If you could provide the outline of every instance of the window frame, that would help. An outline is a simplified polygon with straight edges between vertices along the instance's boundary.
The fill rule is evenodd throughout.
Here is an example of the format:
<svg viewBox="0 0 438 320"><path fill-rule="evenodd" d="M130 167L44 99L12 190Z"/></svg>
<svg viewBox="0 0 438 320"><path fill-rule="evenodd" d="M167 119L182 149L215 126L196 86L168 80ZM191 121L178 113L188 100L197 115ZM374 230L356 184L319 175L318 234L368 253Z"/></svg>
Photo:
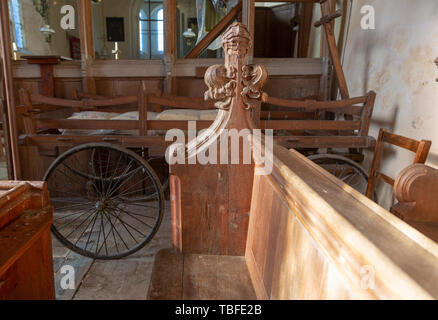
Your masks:
<svg viewBox="0 0 438 320"><path fill-rule="evenodd" d="M13 41L16 45L18 51L26 51L26 42L24 30L23 19L23 14L22 7L19 0L9 0L8 4L10 23L11 34ZM20 30L20 34L21 46L17 40L17 26ZM16 21L17 16L15 15L19 15L18 16L19 21Z"/></svg>
<svg viewBox="0 0 438 320"><path fill-rule="evenodd" d="M165 17L165 11L164 1L144 0L144 3L148 5L149 19L141 19L141 12L143 11L142 6L138 15L139 27L139 52L140 60L160 60L164 59L165 51L165 31L164 27ZM157 50L157 52L163 52L160 54L160 58L153 58L152 39L152 25L153 21L157 23L157 27L161 21L163 28L162 27L163 50L161 51ZM148 31L146 35L148 38L149 44L149 48L148 52L144 55L143 51L140 49L142 45L142 36L144 35L142 32L142 22L148 23ZM162 10L162 19L152 19L152 15L151 4L154 3L161 4L161 8L157 8L153 10L158 9L157 14Z"/></svg>

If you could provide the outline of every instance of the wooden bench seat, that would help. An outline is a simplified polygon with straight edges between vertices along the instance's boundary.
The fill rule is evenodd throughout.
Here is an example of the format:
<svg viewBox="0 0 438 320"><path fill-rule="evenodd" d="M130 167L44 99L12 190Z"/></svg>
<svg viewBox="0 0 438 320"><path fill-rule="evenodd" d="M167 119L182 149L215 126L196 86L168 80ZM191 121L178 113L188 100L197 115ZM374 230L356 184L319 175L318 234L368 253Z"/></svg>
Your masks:
<svg viewBox="0 0 438 320"><path fill-rule="evenodd" d="M244 256L226 256L191 254L183 254L171 249L164 249L157 254L154 266L154 270L149 292L149 300L255 300L256 298Z"/></svg>

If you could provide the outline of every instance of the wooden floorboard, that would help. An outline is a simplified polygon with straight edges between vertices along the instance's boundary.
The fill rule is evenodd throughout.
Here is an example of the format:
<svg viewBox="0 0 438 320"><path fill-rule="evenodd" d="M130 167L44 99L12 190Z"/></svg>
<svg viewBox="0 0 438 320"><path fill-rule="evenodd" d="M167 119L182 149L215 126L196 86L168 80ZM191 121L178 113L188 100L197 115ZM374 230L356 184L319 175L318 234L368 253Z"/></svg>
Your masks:
<svg viewBox="0 0 438 320"><path fill-rule="evenodd" d="M159 251L156 258L153 275L149 293L150 300L173 300L177 299L192 300L255 300L256 296L251 281L244 257L203 255L191 254L181 255L170 249Z"/></svg>

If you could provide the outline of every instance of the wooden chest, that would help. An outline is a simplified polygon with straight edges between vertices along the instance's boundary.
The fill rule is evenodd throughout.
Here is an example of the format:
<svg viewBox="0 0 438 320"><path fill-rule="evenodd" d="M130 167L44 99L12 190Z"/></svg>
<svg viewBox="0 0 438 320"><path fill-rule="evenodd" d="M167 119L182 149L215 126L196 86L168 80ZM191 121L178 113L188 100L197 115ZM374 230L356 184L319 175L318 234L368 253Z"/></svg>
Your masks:
<svg viewBox="0 0 438 320"><path fill-rule="evenodd" d="M50 228L53 215L53 209L49 203L49 197L45 182L0 182L0 300L46 300L55 298L52 251Z"/></svg>

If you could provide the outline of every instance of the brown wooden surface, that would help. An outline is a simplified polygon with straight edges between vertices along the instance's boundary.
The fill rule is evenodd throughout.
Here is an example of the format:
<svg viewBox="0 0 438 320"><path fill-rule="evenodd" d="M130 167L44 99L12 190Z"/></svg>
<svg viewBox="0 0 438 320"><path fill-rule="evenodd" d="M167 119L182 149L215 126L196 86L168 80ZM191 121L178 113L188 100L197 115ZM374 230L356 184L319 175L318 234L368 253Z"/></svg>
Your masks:
<svg viewBox="0 0 438 320"><path fill-rule="evenodd" d="M408 223L415 222L436 225L438 222L438 170L421 164L415 164L408 167L401 172L394 183L394 192L399 203L390 210Z"/></svg>
<svg viewBox="0 0 438 320"><path fill-rule="evenodd" d="M258 299L436 299L438 295L438 245L362 195L298 153L274 145L273 156L274 171L266 176L257 176L254 181L246 255L247 263ZM374 285L370 286L364 277L367 272L373 272Z"/></svg>
<svg viewBox="0 0 438 320"><path fill-rule="evenodd" d="M96 82L94 77L92 73L91 66L95 56L93 33L92 6L92 2L87 0L77 0L78 9L79 25L80 34L81 54L81 58L82 90L88 93L95 94L96 92Z"/></svg>
<svg viewBox="0 0 438 320"><path fill-rule="evenodd" d="M0 300L36 300L54 299L55 296L50 226L52 221L53 208L49 204L48 192L45 183L9 182L1 182L0 187L0 245L1 249L0 254Z"/></svg>
<svg viewBox="0 0 438 320"><path fill-rule="evenodd" d="M184 255L171 249L166 249L161 251L157 254L154 266L154 270L148 295L150 300L252 300L256 299L244 257L185 254Z"/></svg>

